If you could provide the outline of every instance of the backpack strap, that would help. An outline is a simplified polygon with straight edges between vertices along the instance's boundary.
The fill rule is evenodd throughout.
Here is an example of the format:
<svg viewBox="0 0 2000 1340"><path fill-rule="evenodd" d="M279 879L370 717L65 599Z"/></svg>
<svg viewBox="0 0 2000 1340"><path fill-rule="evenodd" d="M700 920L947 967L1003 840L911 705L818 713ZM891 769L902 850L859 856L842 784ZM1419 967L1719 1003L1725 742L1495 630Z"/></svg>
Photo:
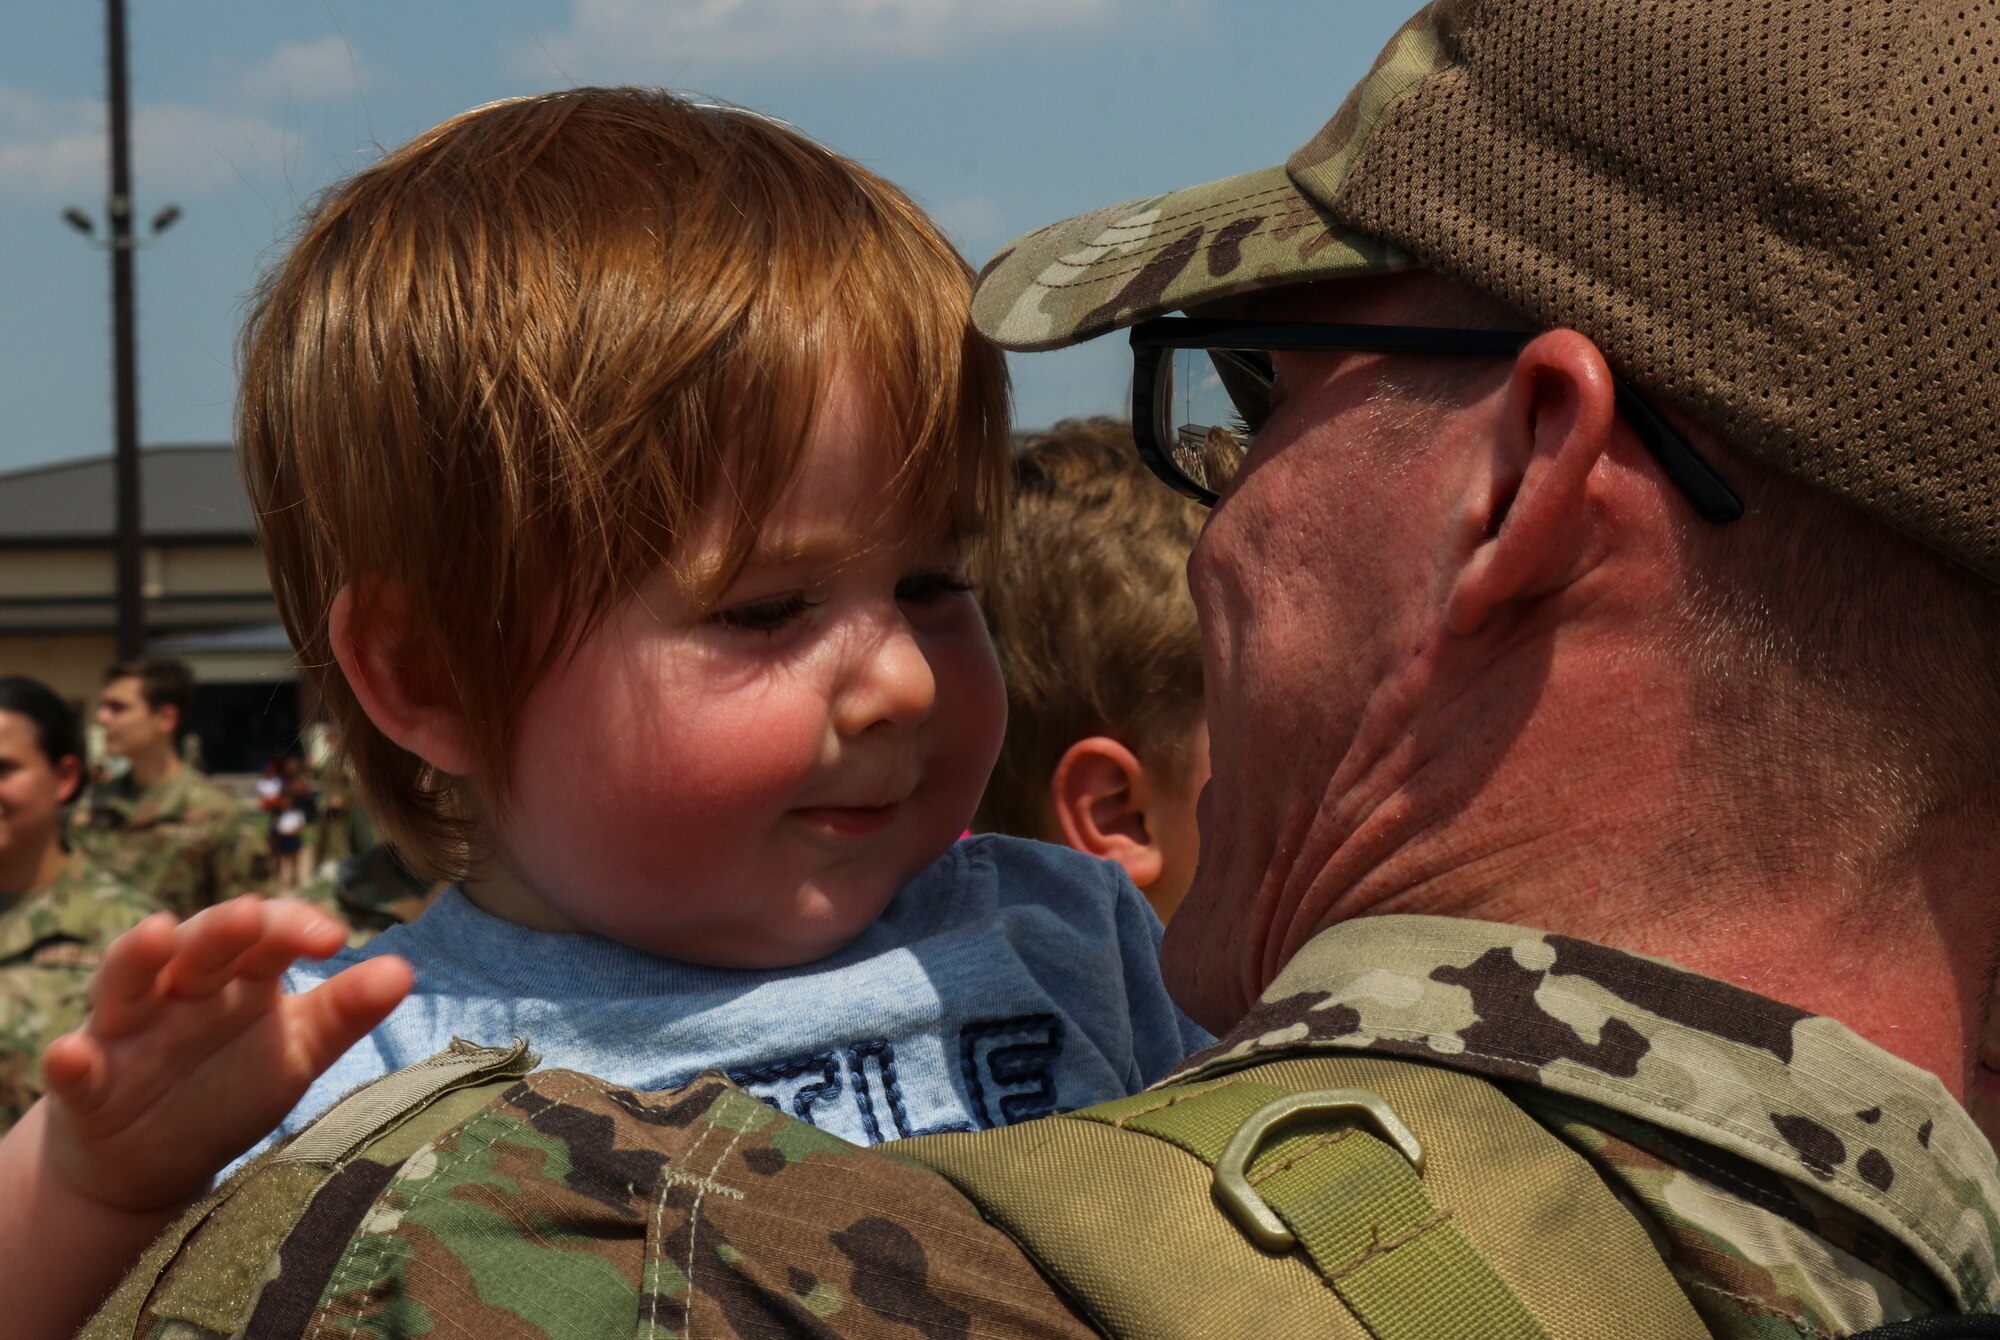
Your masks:
<svg viewBox="0 0 2000 1340"><path fill-rule="evenodd" d="M1890 1323L1853 1334L1849 1340L2000 1340L2000 1314L1964 1314L1960 1315L1936 1315Z"/></svg>
<svg viewBox="0 0 2000 1340"><path fill-rule="evenodd" d="M1709 1335L1641 1226L1581 1157L1483 1078L1425 1064L1375 1056L1323 1053L1260 1064L1223 1077L1159 1089L1060 1118L997 1131L917 1137L888 1147L946 1176L1028 1252L1095 1322L1113 1336L1173 1333L1312 1334L1340 1340L1408 1340L1475 1335L1520 1339L1607 1335L1662 1340Z"/></svg>
<svg viewBox="0 0 2000 1340"><path fill-rule="evenodd" d="M283 1279L270 1268L280 1247L319 1194L352 1164L363 1160L394 1165L462 1121L535 1067L538 1060L518 1038L511 1048L486 1048L456 1039L446 1051L355 1090L291 1140L264 1153L231 1176L162 1233L78 1335L78 1340L123 1340L156 1333L164 1322L175 1337L229 1336L238 1332L265 1288Z"/></svg>
<svg viewBox="0 0 2000 1340"><path fill-rule="evenodd" d="M1425 1156L1421 1145L1385 1101L1366 1089L1348 1088L1296 1092L1248 1078L1189 1085L1106 1104L1079 1114L1084 1119L1155 1137L1189 1153L1214 1172L1212 1195L1247 1238L1264 1251L1303 1250L1317 1274L1378 1340L1411 1340L1477 1333L1495 1340L1547 1340L1547 1333L1426 1190L1420 1176Z"/></svg>

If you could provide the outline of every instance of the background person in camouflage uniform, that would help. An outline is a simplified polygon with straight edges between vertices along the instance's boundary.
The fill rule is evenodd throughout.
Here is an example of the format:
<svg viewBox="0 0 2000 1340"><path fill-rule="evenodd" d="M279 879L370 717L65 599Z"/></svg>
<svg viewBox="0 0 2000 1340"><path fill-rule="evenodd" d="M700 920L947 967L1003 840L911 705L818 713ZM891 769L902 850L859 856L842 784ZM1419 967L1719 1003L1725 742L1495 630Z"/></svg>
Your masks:
<svg viewBox="0 0 2000 1340"><path fill-rule="evenodd" d="M359 946L391 926L414 923L447 886L445 881L424 879L410 872L386 843L376 841L317 875L297 896L341 918L350 926L349 946Z"/></svg>
<svg viewBox="0 0 2000 1340"><path fill-rule="evenodd" d="M1246 1082L1303 1056L1481 1078L1562 1143L1633 1209L1700 1323L1721 1336L1842 1335L1907 1316L1996 1306L2000 1175L1961 1098L1999 950L2000 686L2000 455L1991 418L2000 378L1981 327L2000 306L1989 205L2000 193L1988 86L1993 6L1782 0L1756 5L1463 2L1426 9L1324 130L1285 166L1100 211L1023 238L987 269L975 318L1004 344L1048 348L1178 309L1310 329L1148 329L1141 339L1276 345L1274 396L1234 387L1255 436L1193 558L1213 747L1200 870L1167 939L1179 999L1226 1036L1183 1075ZM1097 1291L1058 1291L941 1181L755 1111L719 1083L642 1096L556 1072L472 1096L422 1145L341 1162L252 1289L252 1334L300 1334L320 1321L383 1337L451 1327L498 1336L1080 1334L1107 1292L1171 1288L1164 1247L1211 1208L1198 1175L1179 1210L1129 1224ZM1080 1122L1063 1116L964 1139L1061 1145ZM1358 1265L1428 1240L1429 1225L1370 1242ZM1325 329L1325 323L1422 326L1430 335Z"/></svg>
<svg viewBox="0 0 2000 1340"><path fill-rule="evenodd" d="M313 826L307 881L320 879L328 866L343 862L373 842L372 827L357 808L358 793L351 759L340 747L337 729L331 725L324 726L326 753L314 774L318 795L318 816Z"/></svg>
<svg viewBox="0 0 2000 1340"><path fill-rule="evenodd" d="M150 658L134 664L117 663L106 669L97 711L106 753L129 762L125 774L93 787L72 831L75 845L129 886L183 917L225 898L262 887L270 879L267 846L262 830L233 799L182 759L177 747L196 693L194 677L183 662L170 658Z"/></svg>
<svg viewBox="0 0 2000 1340"><path fill-rule="evenodd" d="M350 926L349 946L359 946L390 926L413 923L446 887L447 881L423 878L411 873L380 835L360 802L351 759L341 750L336 727L325 726L328 753L318 773L322 807L314 831L312 875L298 896L340 917Z"/></svg>
<svg viewBox="0 0 2000 1340"><path fill-rule="evenodd" d="M63 848L61 807L74 797L81 782L83 745L75 715L49 687L23 676L0 677L0 1132L4 1132L42 1092L40 1053L50 1040L80 1023L87 1009L89 978L108 942L152 912L149 902L129 892L86 858Z"/></svg>

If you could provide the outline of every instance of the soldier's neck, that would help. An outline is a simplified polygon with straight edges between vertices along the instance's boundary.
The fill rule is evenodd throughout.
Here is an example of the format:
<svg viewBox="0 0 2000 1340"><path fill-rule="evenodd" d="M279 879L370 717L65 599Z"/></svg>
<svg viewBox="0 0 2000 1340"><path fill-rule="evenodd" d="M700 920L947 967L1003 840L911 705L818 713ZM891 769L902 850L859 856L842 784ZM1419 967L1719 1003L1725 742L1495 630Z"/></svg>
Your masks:
<svg viewBox="0 0 2000 1340"><path fill-rule="evenodd" d="M1722 769L1684 767L1693 751L1636 729L1610 749L1600 740L1568 754L1518 741L1505 757L1458 788L1413 774L1378 789L1393 802L1424 795L1453 802L1446 812L1380 803L1334 833L1285 833L1283 849L1332 857L1289 872L1289 883L1265 901L1289 954L1314 930L1355 915L1398 911L1464 917L1530 926L1653 956L1836 1021L1940 1079L1961 1102L1971 1090L1984 1014L2000 954L2000 835L1984 807L1896 821L1851 798L1840 805L1818 796L1746 797ZM1338 807L1322 806L1308 822L1344 817ZM1748 811L1769 820L1754 830L1738 818Z"/></svg>
<svg viewBox="0 0 2000 1340"><path fill-rule="evenodd" d="M129 756L130 772L135 784L142 788L148 789L173 779L184 765L178 754L170 744L155 753Z"/></svg>
<svg viewBox="0 0 2000 1340"><path fill-rule="evenodd" d="M1889 1052L1936 1075L1961 1103L1971 1091L1985 1010L2000 954L2000 891L1992 873L2000 859L1991 842L1956 830L1891 864L1801 856L1789 870L1742 855L1736 861L1690 851L1692 824L1662 803L1654 812L1659 842L1618 822L1622 804L1608 799L1598 808L1598 827L1583 837L1572 822L1547 841L1511 840L1497 857L1442 873L1373 910L1433 912L1529 925L1656 957L1842 1023ZM1832 847L1830 822L1821 831Z"/></svg>
<svg viewBox="0 0 2000 1340"><path fill-rule="evenodd" d="M1962 1104L1970 1095L1996 947L1988 918L1955 899L1928 901L1887 891L1867 912L1839 900L1788 899L1762 908L1748 901L1734 913L1713 905L1681 919L1635 916L1597 938L1624 948L1671 959L1695 971L1840 1022L1883 1049L1937 1076Z"/></svg>
<svg viewBox="0 0 2000 1340"><path fill-rule="evenodd" d="M0 857L0 910L10 907L26 895L49 886L60 876L69 857L51 832L44 843L24 843L25 850Z"/></svg>

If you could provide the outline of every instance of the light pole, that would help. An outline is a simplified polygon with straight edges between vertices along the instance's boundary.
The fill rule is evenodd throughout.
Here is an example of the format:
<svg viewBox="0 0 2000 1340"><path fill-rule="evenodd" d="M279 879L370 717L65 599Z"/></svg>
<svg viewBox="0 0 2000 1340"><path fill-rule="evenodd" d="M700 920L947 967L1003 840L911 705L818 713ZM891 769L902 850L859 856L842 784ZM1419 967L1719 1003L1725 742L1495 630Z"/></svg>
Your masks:
<svg viewBox="0 0 2000 1340"><path fill-rule="evenodd" d="M138 445L137 372L133 252L144 241L134 235L130 184L129 113L124 0L106 0L110 164L106 246L111 262L115 414L115 520L116 642L118 659L129 660L143 654L145 632L142 586L142 542ZM64 219L86 235L94 235L94 223L85 211L72 207L64 211ZM180 217L178 205L167 205L154 216L150 230L156 236Z"/></svg>

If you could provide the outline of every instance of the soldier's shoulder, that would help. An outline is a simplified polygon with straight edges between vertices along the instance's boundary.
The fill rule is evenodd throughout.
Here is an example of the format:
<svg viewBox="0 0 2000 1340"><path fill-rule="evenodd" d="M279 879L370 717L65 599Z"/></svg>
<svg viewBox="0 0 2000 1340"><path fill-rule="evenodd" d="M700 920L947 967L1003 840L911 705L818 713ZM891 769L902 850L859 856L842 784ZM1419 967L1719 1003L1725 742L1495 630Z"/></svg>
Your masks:
<svg viewBox="0 0 2000 1340"><path fill-rule="evenodd" d="M62 899L80 924L86 924L99 934L112 935L120 933L157 909L157 904L129 884L112 869L97 861L84 851L72 851L57 885Z"/></svg>
<svg viewBox="0 0 2000 1340"><path fill-rule="evenodd" d="M1802 1322L1856 1330L1927 1309L1986 1309L2000 1296L2000 1169L1970 1119L1937 1079L1832 1020L1659 959L1530 928L1434 917L1383 916L1356 919L1322 933L1299 953L1233 1033L1190 1062L1183 1075L1209 1076L1275 1057L1332 1050L1399 1056L1485 1076L1540 1112L1564 1110L1563 1133L1666 1229L1704 1286L1754 1298ZM1871 1282L1861 1306L1849 1309L1847 1280ZM1713 1269L1748 1254L1759 1264L1750 1272Z"/></svg>
<svg viewBox="0 0 2000 1340"><path fill-rule="evenodd" d="M27 896L0 915L0 961L22 961L49 967L68 952L67 966L93 966L102 946L158 909L156 904L133 890L83 852L71 852L57 881ZM61 952L55 946L69 946Z"/></svg>
<svg viewBox="0 0 2000 1340"><path fill-rule="evenodd" d="M394 925L412 923L429 907L446 885L444 881L426 879L410 872L387 845L378 843L340 862L330 878L315 881L316 891L334 913L349 921L361 939Z"/></svg>
<svg viewBox="0 0 2000 1340"><path fill-rule="evenodd" d="M238 798L211 777L190 767L184 766L177 790L175 807L182 818L192 821L208 820L213 821L225 820L233 822L244 819L250 813Z"/></svg>
<svg viewBox="0 0 2000 1340"><path fill-rule="evenodd" d="M665 1334L735 1334L747 1304L765 1321L759 1334L833 1337L900 1334L914 1316L924 1334L966 1334L983 1296L1001 1297L1012 1315L1045 1308L1047 1324L1001 1327L995 1334L1088 1335L1017 1248L944 1181L919 1167L847 1143L778 1112L712 1073L674 1090L642 1094L566 1070L519 1074L519 1056L457 1044L424 1067L488 1067L455 1092L443 1085L413 1117L407 1091L390 1094L397 1120L370 1128L365 1088L223 1189L184 1223L189 1236L129 1279L86 1335L149 1335L220 1316L215 1290L175 1289L175 1278L225 1279L243 1294L223 1308L251 1333L308 1334L319 1324L375 1319L381 1336L422 1334L432 1317L519 1337L596 1336L640 1319ZM572 1281L570 1289L491 1289L501 1278ZM260 1220L256 1230L231 1237L232 1195ZM274 1252L269 1226L277 1209L288 1221ZM408 1086L411 1070L377 1083ZM179 1303L198 1305L202 1315L172 1313Z"/></svg>
<svg viewBox="0 0 2000 1340"><path fill-rule="evenodd" d="M114 828L122 824L142 799L143 792L128 772L94 781L72 812L72 828L97 829Z"/></svg>

